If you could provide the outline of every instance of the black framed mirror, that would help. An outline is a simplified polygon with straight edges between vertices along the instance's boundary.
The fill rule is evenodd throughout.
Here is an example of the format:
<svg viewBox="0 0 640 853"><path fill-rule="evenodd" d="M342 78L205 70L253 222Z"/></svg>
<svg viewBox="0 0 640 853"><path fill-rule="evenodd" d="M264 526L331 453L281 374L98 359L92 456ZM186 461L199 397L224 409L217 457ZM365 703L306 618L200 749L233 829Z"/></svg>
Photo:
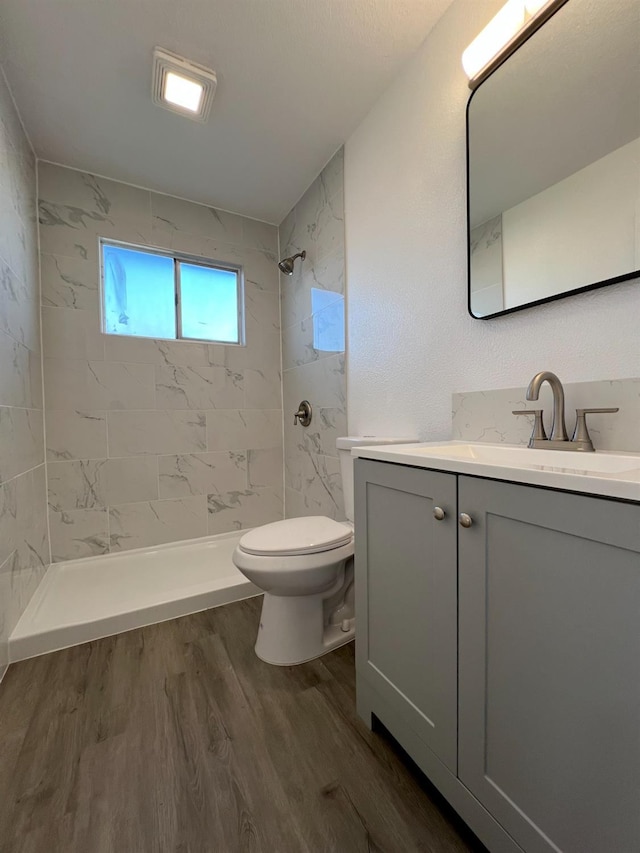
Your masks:
<svg viewBox="0 0 640 853"><path fill-rule="evenodd" d="M467 107L468 305L471 316L486 319L640 276L640 0L568 0L472 93Z"/></svg>

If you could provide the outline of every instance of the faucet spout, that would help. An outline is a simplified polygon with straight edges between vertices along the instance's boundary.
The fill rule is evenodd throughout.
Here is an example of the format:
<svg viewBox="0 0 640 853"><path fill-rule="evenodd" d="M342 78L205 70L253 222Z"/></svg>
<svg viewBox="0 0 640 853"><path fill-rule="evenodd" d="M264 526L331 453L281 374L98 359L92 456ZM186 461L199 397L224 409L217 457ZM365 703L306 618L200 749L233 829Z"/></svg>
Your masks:
<svg viewBox="0 0 640 853"><path fill-rule="evenodd" d="M527 388L526 397L527 401L533 401L538 400L541 385L546 381L551 387L553 394L553 420L551 434L549 439L559 441L569 441L565 421L565 413L564 390L561 382L557 375L548 371L542 371L535 375Z"/></svg>

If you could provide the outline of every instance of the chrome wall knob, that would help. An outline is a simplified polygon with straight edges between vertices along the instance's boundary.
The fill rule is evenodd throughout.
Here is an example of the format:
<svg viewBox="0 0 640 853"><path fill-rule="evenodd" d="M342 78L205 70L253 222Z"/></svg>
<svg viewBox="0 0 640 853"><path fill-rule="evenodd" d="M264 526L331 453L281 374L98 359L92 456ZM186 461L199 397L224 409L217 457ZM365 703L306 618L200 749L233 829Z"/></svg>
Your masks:
<svg viewBox="0 0 640 853"><path fill-rule="evenodd" d="M433 508L433 514L435 519L439 521L444 520L446 513L441 507L437 506Z"/></svg>
<svg viewBox="0 0 640 853"><path fill-rule="evenodd" d="M469 514L462 512L459 516L459 522L462 527L466 528L470 528L473 524L473 520Z"/></svg>

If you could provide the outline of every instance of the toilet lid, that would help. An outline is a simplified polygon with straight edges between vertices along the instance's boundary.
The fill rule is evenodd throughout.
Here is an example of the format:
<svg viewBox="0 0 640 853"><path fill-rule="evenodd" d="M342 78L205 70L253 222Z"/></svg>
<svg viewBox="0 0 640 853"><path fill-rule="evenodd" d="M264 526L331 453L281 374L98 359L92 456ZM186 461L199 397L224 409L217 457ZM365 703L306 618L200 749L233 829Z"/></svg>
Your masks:
<svg viewBox="0 0 640 853"><path fill-rule="evenodd" d="M266 556L311 554L331 550L351 541L353 532L350 526L322 516L289 519L268 524L251 530L240 539L239 546L241 550L247 553Z"/></svg>

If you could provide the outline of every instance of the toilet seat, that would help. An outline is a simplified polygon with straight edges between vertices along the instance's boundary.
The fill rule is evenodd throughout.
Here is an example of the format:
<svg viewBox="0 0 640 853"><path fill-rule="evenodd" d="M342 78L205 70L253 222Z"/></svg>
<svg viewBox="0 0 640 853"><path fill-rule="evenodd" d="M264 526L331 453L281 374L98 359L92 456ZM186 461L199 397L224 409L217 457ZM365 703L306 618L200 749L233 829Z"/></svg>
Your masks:
<svg viewBox="0 0 640 853"><path fill-rule="evenodd" d="M353 528L347 523L338 522L323 516L308 517L289 519L264 525L248 532L241 538L238 546L241 551L247 554L269 557L280 556L297 556L321 553L335 549L349 543L353 538Z"/></svg>

